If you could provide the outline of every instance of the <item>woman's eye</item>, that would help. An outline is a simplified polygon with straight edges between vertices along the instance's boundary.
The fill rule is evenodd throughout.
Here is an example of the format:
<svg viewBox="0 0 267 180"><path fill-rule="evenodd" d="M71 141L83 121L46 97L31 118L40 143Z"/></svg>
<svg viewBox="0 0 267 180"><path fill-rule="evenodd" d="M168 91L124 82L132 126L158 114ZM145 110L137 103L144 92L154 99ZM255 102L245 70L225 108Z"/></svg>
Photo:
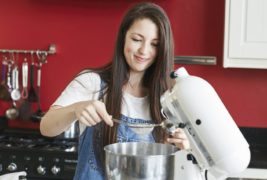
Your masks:
<svg viewBox="0 0 267 180"><path fill-rule="evenodd" d="M141 40L136 38L132 38L133 41L140 42Z"/></svg>
<svg viewBox="0 0 267 180"><path fill-rule="evenodd" d="M151 45L154 47L158 47L158 43L152 43Z"/></svg>

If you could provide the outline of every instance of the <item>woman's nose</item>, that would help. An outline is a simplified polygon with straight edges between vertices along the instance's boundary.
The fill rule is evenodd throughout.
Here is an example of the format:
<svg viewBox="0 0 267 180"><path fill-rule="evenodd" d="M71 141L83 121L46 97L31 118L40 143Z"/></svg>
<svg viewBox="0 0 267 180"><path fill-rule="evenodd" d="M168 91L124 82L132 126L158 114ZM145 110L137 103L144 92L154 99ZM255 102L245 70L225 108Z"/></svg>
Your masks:
<svg viewBox="0 0 267 180"><path fill-rule="evenodd" d="M149 52L149 48L150 48L148 44L147 43L143 43L139 49L139 52L142 54L147 54Z"/></svg>

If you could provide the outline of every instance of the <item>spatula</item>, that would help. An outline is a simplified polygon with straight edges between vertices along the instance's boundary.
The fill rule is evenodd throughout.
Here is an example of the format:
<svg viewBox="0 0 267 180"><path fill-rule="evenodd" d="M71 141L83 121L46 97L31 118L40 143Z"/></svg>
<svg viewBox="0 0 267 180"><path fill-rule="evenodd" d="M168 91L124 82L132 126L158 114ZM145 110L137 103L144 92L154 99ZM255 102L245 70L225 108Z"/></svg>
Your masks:
<svg viewBox="0 0 267 180"><path fill-rule="evenodd" d="M34 62L32 62L30 66L30 86L28 94L28 100L31 102L37 102L38 98L36 92L35 93L34 82Z"/></svg>

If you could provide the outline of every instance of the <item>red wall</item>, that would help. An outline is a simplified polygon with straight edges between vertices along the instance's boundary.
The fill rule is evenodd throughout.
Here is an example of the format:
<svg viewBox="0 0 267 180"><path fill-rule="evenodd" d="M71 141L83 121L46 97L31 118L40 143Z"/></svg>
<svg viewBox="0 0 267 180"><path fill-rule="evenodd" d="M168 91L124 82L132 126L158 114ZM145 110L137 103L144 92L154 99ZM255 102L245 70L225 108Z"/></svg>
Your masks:
<svg viewBox="0 0 267 180"><path fill-rule="evenodd" d="M55 43L57 47L57 53L48 57L48 63L43 66L42 70L41 101L43 110L47 110L49 107L75 74L85 67L94 67L105 64L111 58L115 41L117 30L123 14L130 5L140 1L126 0L46 0L2 0L0 4L0 49L47 49L50 43ZM189 0L185 1L181 0L158 0L153 1L164 7L170 17L173 28L176 46L175 51L176 55L193 55L216 56L218 64L215 66L189 65L185 66L191 74L200 76L209 81L214 87L237 123L241 126L267 127L267 71L254 69L224 69L222 66L224 19L224 0ZM1 115L5 110L10 104L2 102L0 103ZM21 55L20 61L24 58Z"/></svg>

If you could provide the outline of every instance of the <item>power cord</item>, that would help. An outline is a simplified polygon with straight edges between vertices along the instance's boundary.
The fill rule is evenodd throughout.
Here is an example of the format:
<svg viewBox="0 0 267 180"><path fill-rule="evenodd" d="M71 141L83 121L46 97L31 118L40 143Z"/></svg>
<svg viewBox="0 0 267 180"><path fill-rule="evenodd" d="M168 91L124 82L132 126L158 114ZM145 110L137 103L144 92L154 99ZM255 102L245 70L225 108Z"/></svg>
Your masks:
<svg viewBox="0 0 267 180"><path fill-rule="evenodd" d="M208 180L208 170L205 170L205 180Z"/></svg>

